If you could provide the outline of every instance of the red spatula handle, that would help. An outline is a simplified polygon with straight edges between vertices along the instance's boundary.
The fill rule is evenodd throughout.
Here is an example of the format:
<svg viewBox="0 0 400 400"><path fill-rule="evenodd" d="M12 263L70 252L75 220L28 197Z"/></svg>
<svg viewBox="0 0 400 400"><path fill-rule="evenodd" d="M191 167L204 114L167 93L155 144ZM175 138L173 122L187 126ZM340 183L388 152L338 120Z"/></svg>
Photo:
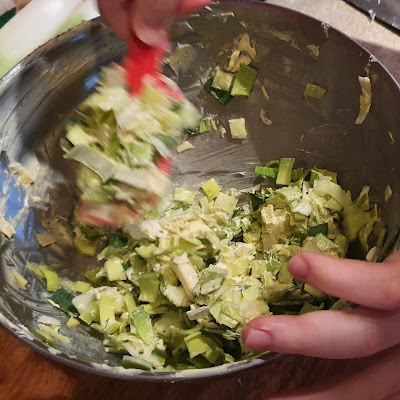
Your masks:
<svg viewBox="0 0 400 400"><path fill-rule="evenodd" d="M140 92L143 83L143 79L146 75L155 76L160 68L161 60L164 54L164 45L159 47L155 47L147 45L134 35L133 34L128 44L128 50L125 61L125 68L127 72L127 81L131 88L132 93L137 94Z"/></svg>

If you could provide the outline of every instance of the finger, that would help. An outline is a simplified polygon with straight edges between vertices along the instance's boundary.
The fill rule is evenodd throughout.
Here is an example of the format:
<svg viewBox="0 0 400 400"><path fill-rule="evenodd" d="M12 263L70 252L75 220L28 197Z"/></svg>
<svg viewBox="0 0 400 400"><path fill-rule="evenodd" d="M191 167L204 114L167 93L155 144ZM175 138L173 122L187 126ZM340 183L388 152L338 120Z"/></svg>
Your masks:
<svg viewBox="0 0 400 400"><path fill-rule="evenodd" d="M166 37L166 33L169 27L172 23L175 17L184 15L203 7L209 3L209 0L150 0L136 0L133 7L132 22L133 29L138 37L144 42L150 45L154 46L164 41Z"/></svg>
<svg viewBox="0 0 400 400"><path fill-rule="evenodd" d="M362 369L349 376L336 378L312 388L285 394L273 395L269 400L333 400L343 399L384 400L396 400L400 399L399 393L400 387L400 382L398 378L398 366L400 362L400 347L398 346L385 352L370 358Z"/></svg>
<svg viewBox="0 0 400 400"><path fill-rule="evenodd" d="M98 4L102 19L114 32L116 34L124 40L128 41L130 34L130 29L128 17L129 13L129 2L122 0L98 0Z"/></svg>
<svg viewBox="0 0 400 400"><path fill-rule="evenodd" d="M263 351L267 350L287 354L300 354L318 357L336 359L343 359L367 356L400 343L400 312L392 313L358 309L349 311L322 311L305 314L301 316L269 316L259 317L253 320L247 325L242 334L242 339L245 346L252 349Z"/></svg>
<svg viewBox="0 0 400 400"><path fill-rule="evenodd" d="M400 258L398 254L383 263L372 263L364 261L339 259L316 253L300 253L293 257L289 264L288 269L295 277L307 283L321 291L337 297L345 299L358 304L377 309L386 310L391 310L400 309L400 292L399 288L400 276Z"/></svg>

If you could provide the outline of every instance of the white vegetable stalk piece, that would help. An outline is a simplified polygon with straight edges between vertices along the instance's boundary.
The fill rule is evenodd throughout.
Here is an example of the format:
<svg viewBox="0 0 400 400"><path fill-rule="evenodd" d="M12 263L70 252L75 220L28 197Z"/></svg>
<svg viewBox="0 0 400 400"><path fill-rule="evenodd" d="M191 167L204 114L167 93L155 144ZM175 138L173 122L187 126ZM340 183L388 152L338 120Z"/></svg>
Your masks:
<svg viewBox="0 0 400 400"><path fill-rule="evenodd" d="M62 31L69 28L85 19L91 19L98 15L95 4L93 0L33 0L25 7L0 30L0 78L2 77L17 64L37 48L42 45ZM73 17L75 24L69 19ZM83 18L78 18L80 14Z"/></svg>
<svg viewBox="0 0 400 400"><path fill-rule="evenodd" d="M360 111L358 116L354 124L362 124L365 120L370 110L372 102L372 88L370 78L364 77L359 76L358 79L361 87L360 106Z"/></svg>

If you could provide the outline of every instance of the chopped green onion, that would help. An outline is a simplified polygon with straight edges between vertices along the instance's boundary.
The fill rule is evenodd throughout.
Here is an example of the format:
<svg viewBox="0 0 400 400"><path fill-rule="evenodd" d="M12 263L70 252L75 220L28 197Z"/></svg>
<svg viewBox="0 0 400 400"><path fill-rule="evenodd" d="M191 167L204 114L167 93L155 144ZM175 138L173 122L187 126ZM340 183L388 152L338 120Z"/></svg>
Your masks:
<svg viewBox="0 0 400 400"><path fill-rule="evenodd" d="M308 83L305 90L304 95L304 96L309 97L317 98L317 99L321 100L324 96L327 90L317 85L312 84Z"/></svg>
<svg viewBox="0 0 400 400"><path fill-rule="evenodd" d="M282 158L279 163L278 175L277 176L276 180L276 184L281 185L289 185L289 184L291 180L291 176L295 160L294 158Z"/></svg>
<svg viewBox="0 0 400 400"><path fill-rule="evenodd" d="M249 96L253 87L255 80L257 76L257 71L254 69L243 64L241 64L231 91L231 96Z"/></svg>

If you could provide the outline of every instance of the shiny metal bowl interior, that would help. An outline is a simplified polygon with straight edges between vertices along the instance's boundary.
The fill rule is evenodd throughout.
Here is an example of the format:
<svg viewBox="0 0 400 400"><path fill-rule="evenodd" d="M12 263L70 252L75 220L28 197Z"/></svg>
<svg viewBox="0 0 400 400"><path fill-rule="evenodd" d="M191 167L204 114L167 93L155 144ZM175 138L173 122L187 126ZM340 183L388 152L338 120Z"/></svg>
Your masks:
<svg viewBox="0 0 400 400"><path fill-rule="evenodd" d="M166 73L175 79L194 103L226 126L228 118L245 116L249 138L240 143L216 132L210 132L191 139L196 149L177 156L173 178L175 184L195 188L207 178L214 177L225 187L248 187L259 182L252 173L255 165L286 156L295 157L299 167L318 166L338 171L343 186L356 192L364 185L372 186L372 197L383 209L383 217L391 229L400 221L399 193L400 177L400 94L399 87L384 67L365 50L343 34L316 20L284 8L247 1L224 1L222 6L212 5L213 11L204 11L176 24L172 32L173 46L190 44L189 61L180 65L178 76L166 65ZM85 23L48 43L19 64L0 83L0 140L3 150L1 154L0 185L2 189L0 205L7 219L15 222L17 233L12 241L1 239L0 296L0 324L11 333L36 350L56 360L89 372L125 379L163 381L189 380L224 375L271 361L276 355L206 370L169 373L124 372L117 368L120 359L103 351L99 335L83 325L65 332L72 338L71 344L49 348L34 338L31 332L35 330L38 316L42 314L55 316L65 323L68 318L48 304L44 284L23 268L26 261L49 263L63 276L75 279L94 266L93 259L77 254L67 241L43 249L39 249L33 233L43 232L43 224L56 216L61 223L69 218L74 200L73 173L68 162L63 159L58 140L63 131L62 122L93 89L101 67L122 59L126 46L98 20ZM200 88L199 78L204 78L211 67L223 64L233 37L247 31L257 42L259 79L268 89L271 100L266 102L259 87L255 88L249 99L236 99L224 108ZM367 66L373 85L373 105L364 125L353 124L358 114L360 89L357 77L365 74ZM16 176L10 173L10 161L20 162L31 172L39 162L42 171L28 192L16 184ZM304 87L310 82L329 88L322 101L303 98ZM25 293L16 289L9 274L11 266L23 272L30 282L29 288ZM384 188L389 184L393 187L393 199L385 205L383 198ZM265 109L273 124L265 126L260 119L260 108ZM318 60L312 57L308 48L310 44L321 46ZM42 202L36 203L31 200L34 195L41 197Z"/></svg>

